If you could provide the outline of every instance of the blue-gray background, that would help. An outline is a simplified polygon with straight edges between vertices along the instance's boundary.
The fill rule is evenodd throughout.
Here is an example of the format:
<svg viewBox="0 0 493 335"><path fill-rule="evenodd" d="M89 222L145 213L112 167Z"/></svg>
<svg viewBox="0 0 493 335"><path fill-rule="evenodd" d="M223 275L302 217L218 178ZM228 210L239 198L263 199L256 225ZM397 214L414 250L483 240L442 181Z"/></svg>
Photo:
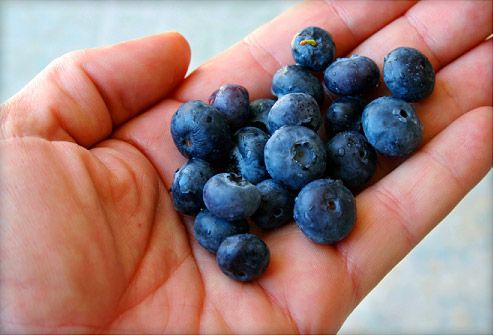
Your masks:
<svg viewBox="0 0 493 335"><path fill-rule="evenodd" d="M71 50L99 46L168 30L177 30L186 36L193 51L190 70L237 41L260 25L266 22L298 1L76 1L0 1L1 10L0 23L0 100L4 101L16 92L53 59ZM493 177L491 173L458 205L456 209L391 272L356 309L341 329L341 333L428 333L443 334L448 333L489 334L493 333L492 244L493 201L492 190Z"/></svg>

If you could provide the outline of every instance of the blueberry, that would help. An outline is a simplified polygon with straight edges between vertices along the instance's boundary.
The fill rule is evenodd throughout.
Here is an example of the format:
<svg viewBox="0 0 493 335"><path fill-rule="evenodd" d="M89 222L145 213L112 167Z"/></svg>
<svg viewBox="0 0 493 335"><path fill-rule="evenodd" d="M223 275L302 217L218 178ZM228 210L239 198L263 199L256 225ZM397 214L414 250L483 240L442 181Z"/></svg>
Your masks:
<svg viewBox="0 0 493 335"><path fill-rule="evenodd" d="M197 158L193 158L175 172L171 190L174 206L177 211L187 215L195 215L204 205L202 197L204 184L215 174L209 163Z"/></svg>
<svg viewBox="0 0 493 335"><path fill-rule="evenodd" d="M337 134L327 143L327 158L328 174L331 178L342 180L345 186L352 190L357 190L367 183L376 171L377 161L377 156L375 150L361 133L354 131L345 131Z"/></svg>
<svg viewBox="0 0 493 335"><path fill-rule="evenodd" d="M254 127L245 127L238 130L235 134L233 138L235 145L230 154L229 165L227 170L238 174L251 183L256 184L265 179L269 178L264 162L264 148L269 136L261 130Z"/></svg>
<svg viewBox="0 0 493 335"><path fill-rule="evenodd" d="M268 132L268 115L271 109L275 102L275 100L271 99L257 99L250 103L250 112L252 116L250 120L246 123L249 126L257 127L265 132Z"/></svg>
<svg viewBox="0 0 493 335"><path fill-rule="evenodd" d="M351 192L344 186L340 180L335 181L330 179L319 179L307 184L300 192L295 200L294 213L294 219L301 231L311 240L317 243L324 244L333 244L345 238L351 231L355 223L356 213L355 199Z"/></svg>
<svg viewBox="0 0 493 335"><path fill-rule="evenodd" d="M429 60L420 52L414 48L404 47L395 49L385 56L383 67L383 79L393 96L409 102L414 102L425 98L431 94L433 90L435 82L435 72Z"/></svg>
<svg viewBox="0 0 493 335"><path fill-rule="evenodd" d="M222 242L217 251L216 258L218 264L223 273L232 279L245 282L255 280L265 272L270 261L270 253L266 244L259 238L255 235L251 234L241 234L228 237Z"/></svg>
<svg viewBox="0 0 493 335"><path fill-rule="evenodd" d="M289 188L295 190L302 188L305 184L312 180L319 178L324 174L326 166L326 153L324 145L318 135L311 129L301 126L285 126L276 131L267 142L265 147L264 154L265 164L269 173L275 181L280 183Z"/></svg>
<svg viewBox="0 0 493 335"><path fill-rule="evenodd" d="M359 97L345 96L337 99L330 105L325 114L325 118L324 122L327 135L329 138L342 131L351 130L362 132L361 121L361 115L365 105L365 101Z"/></svg>
<svg viewBox="0 0 493 335"><path fill-rule="evenodd" d="M203 200L208 210L215 216L229 220L237 220L244 219L250 216L256 211L259 206L261 198L260 193L255 186L241 177L233 173L220 173L210 178L206 183L203 190Z"/></svg>
<svg viewBox="0 0 493 335"><path fill-rule="evenodd" d="M229 221L213 216L208 210L204 209L196 216L194 227L194 235L199 244L210 252L215 253L224 239L230 236L249 232L249 227L246 220Z"/></svg>
<svg viewBox="0 0 493 335"><path fill-rule="evenodd" d="M209 104L217 109L225 118L232 128L239 128L246 124L251 116L251 113L249 107L249 94L246 88L242 86L234 84L227 84L222 86L211 95L209 99Z"/></svg>
<svg viewBox="0 0 493 335"><path fill-rule="evenodd" d="M378 86L380 77L378 67L372 59L362 56L354 55L349 58L339 58L328 67L324 73L324 81L327 89L333 93L340 95L358 95L369 92L372 89Z"/></svg>
<svg viewBox="0 0 493 335"><path fill-rule="evenodd" d="M280 227L291 221L293 214L294 197L293 193L278 184L271 179L267 179L256 185L261 194L261 202L259 207L255 213L251 217L252 221L259 227L263 229L271 229Z"/></svg>
<svg viewBox="0 0 493 335"><path fill-rule="evenodd" d="M225 119L216 109L201 101L196 100L185 103L179 107L172 117L170 129L173 140L177 148L187 158L196 157L206 160L211 161L219 159L227 154L232 145L230 129Z"/></svg>
<svg viewBox="0 0 493 335"><path fill-rule="evenodd" d="M305 93L289 93L278 99L271 109L268 118L268 126L270 133L274 133L278 129L283 126L291 126L295 125L304 126L316 131L317 131L321 124L321 115L319 106L313 97Z"/></svg>
<svg viewBox="0 0 493 335"><path fill-rule="evenodd" d="M328 65L334 61L335 55L335 45L331 36L329 33L321 28L312 26L313 27L307 27L296 34L291 43L292 54L296 63L315 71L323 71Z"/></svg>
<svg viewBox="0 0 493 335"><path fill-rule="evenodd" d="M318 78L311 74L309 70L299 65L288 65L281 68L274 74L272 82L272 94L279 98L289 93L305 93L314 97L318 104L322 105L324 98L324 94L323 87Z"/></svg>
<svg viewBox="0 0 493 335"><path fill-rule="evenodd" d="M391 156L405 156L416 150L422 140L423 126L416 113L412 105L403 100L392 97L380 97L366 106L363 112L362 119L363 130L370 144L379 152L384 155Z"/></svg>

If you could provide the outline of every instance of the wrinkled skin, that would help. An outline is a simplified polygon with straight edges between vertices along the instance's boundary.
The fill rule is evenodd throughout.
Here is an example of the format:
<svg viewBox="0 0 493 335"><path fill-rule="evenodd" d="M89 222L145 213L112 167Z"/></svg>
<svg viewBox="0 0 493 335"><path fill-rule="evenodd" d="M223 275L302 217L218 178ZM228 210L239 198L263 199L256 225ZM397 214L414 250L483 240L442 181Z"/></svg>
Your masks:
<svg viewBox="0 0 493 335"><path fill-rule="evenodd" d="M358 303L458 202L491 169L492 131L492 44L482 40L491 33L491 2L392 2L379 6L367 2L301 3L184 79L189 59L189 47L177 33L167 33L105 48L75 52L57 60L20 92L0 107L1 184L0 233L0 325L2 332L70 333L74 332L197 333L289 333L293 332L334 333ZM401 44L418 48L430 59L438 75L434 93L416 107L425 125L424 144L407 160L382 160L371 186L357 196L358 216L353 232L345 240L333 246L314 245L292 224L262 235L270 249L272 258L267 272L255 283L241 284L222 275L212 255L201 248L190 236L191 221L176 214L168 192L174 171L186 161L174 147L168 128L171 117L181 102L192 99L204 100L224 82L235 82L248 88L251 100L269 96L271 76L281 64L292 63L288 45L296 32L306 25L318 25L332 33L340 57L354 52L375 59L380 67L385 54Z"/></svg>

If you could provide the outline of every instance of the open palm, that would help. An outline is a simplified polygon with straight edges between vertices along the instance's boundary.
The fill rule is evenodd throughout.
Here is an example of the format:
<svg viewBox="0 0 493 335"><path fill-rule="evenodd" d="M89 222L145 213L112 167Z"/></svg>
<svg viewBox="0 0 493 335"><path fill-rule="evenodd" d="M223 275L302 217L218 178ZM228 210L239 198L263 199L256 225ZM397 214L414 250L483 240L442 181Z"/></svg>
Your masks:
<svg viewBox="0 0 493 335"><path fill-rule="evenodd" d="M336 332L347 316L384 275L421 240L490 169L492 144L492 43L484 40L492 31L491 2L387 2L312 2L299 4L183 79L191 56L186 42L177 33L167 33L109 47L75 52L58 59L24 89L2 106L0 117L1 176L0 275L0 327L3 332L90 332L207 333L230 332L247 333ZM255 283L238 283L224 276L216 265L214 256L201 248L190 235L191 221L175 213L168 190L175 170L186 161L175 148L169 133L169 119L180 104L191 99L205 99L223 83L239 83L248 89L252 99L269 96L271 76L281 65L292 63L289 46L293 34L309 24L323 27L333 35L339 57L354 52L373 58L380 66L386 53L399 46L416 47L429 57L438 74L434 94L416 107L425 127L425 145L404 163L393 160L382 161L373 185L357 196L358 213L355 228L347 239L331 247L312 244L293 224L262 235L271 250L271 263L266 273Z"/></svg>

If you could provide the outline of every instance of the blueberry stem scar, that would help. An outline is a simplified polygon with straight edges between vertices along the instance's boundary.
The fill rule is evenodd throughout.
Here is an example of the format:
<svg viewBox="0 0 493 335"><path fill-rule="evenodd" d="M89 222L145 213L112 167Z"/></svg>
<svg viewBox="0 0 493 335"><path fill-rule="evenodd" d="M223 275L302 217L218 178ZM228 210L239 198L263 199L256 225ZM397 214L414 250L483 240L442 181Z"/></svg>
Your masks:
<svg viewBox="0 0 493 335"><path fill-rule="evenodd" d="M298 43L303 46L303 45L308 44L309 44L315 47L318 43L315 40L311 39L305 39L307 40L303 40Z"/></svg>

